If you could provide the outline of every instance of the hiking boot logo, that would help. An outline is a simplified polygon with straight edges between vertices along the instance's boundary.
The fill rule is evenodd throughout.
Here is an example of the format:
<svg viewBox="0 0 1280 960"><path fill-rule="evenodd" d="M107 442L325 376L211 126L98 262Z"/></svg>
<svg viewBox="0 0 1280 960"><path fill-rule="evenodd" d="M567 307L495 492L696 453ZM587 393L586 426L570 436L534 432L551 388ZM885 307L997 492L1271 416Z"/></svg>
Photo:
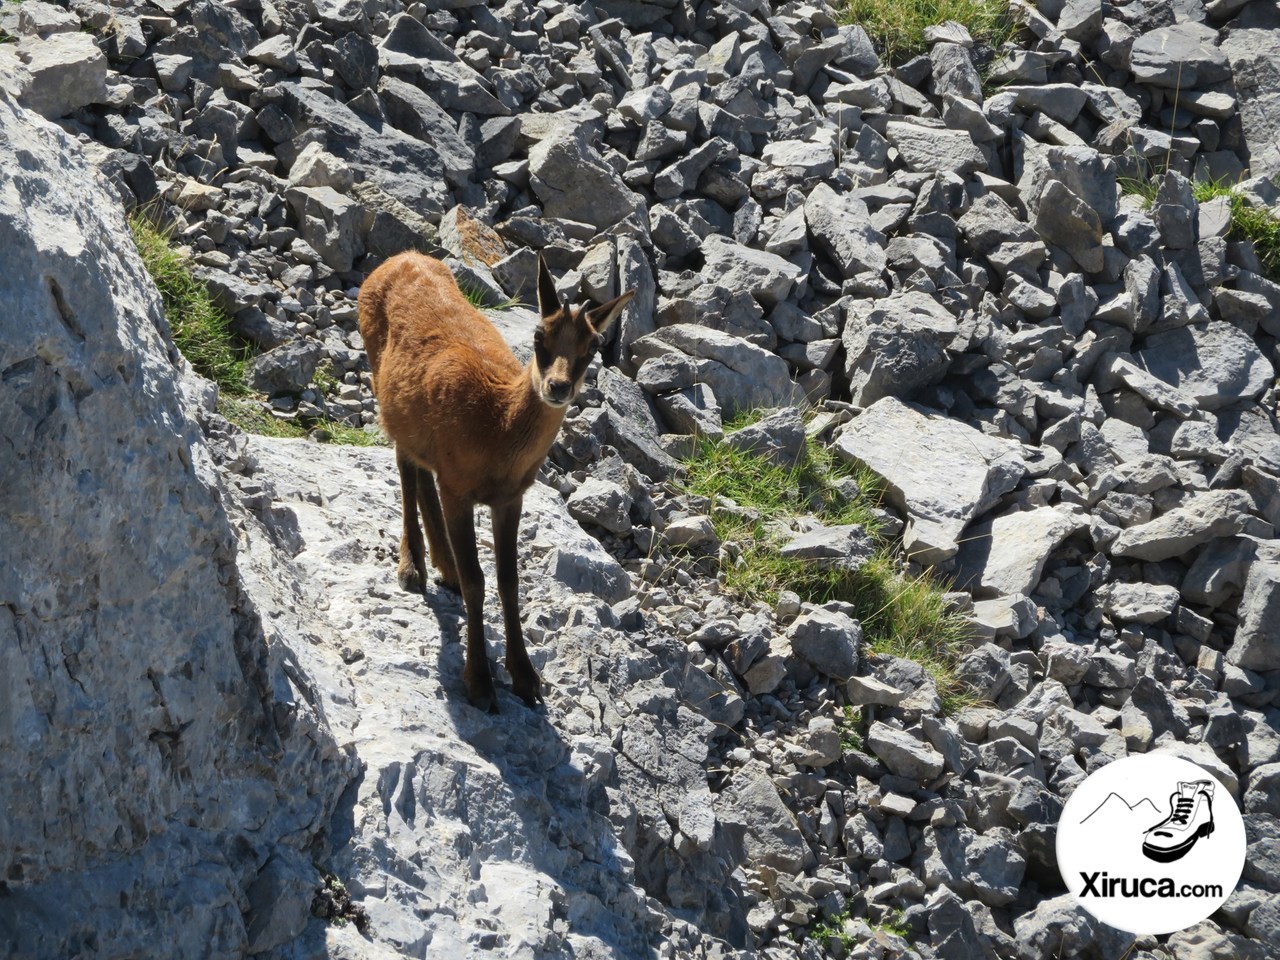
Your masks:
<svg viewBox="0 0 1280 960"><path fill-rule="evenodd" d="M1212 801L1214 785L1209 779L1191 782L1179 782L1178 788L1170 797L1170 813L1165 819L1145 831L1141 852L1149 859L1163 863L1177 861L1190 852L1200 838L1210 836L1214 831L1213 805Z"/></svg>
<svg viewBox="0 0 1280 960"><path fill-rule="evenodd" d="M1192 927L1221 909L1241 879L1247 848L1244 824L1231 784L1214 772L1163 749L1144 754L1133 754L1100 765L1074 787L1062 810L1055 843L1057 866L1067 889L1080 907L1104 924L1142 936L1161 935Z"/></svg>

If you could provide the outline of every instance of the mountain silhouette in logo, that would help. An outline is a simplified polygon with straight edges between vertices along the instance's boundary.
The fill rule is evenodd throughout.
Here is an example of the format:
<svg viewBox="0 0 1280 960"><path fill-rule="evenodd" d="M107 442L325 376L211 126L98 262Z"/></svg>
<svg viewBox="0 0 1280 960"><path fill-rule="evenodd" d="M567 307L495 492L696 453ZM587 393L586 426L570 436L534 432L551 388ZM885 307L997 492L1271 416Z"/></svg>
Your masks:
<svg viewBox="0 0 1280 960"><path fill-rule="evenodd" d="M1094 826L1106 823L1119 823L1126 824L1134 820L1140 820L1154 824L1161 819L1161 812L1150 799L1145 797L1132 804L1119 794L1112 791L1099 806L1081 820L1080 824L1089 823Z"/></svg>

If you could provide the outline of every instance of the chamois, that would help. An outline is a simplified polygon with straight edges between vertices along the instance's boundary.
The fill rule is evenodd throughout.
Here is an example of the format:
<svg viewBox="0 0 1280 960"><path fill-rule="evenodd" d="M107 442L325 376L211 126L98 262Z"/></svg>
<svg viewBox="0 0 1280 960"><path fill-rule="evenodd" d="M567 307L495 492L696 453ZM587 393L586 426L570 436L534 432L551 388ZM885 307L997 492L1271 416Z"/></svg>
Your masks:
<svg viewBox="0 0 1280 960"><path fill-rule="evenodd" d="M397 580L404 590L421 592L427 579L419 510L425 522L427 546L442 585L462 593L466 610L467 638L464 677L468 699L476 708L499 712L485 645L483 615L484 577L477 555L473 513L476 503L490 507L507 648L506 661L515 693L532 707L541 699L541 681L526 652L519 614L517 535L524 491L533 483L606 330L634 295L634 289L592 310L562 303L544 259L539 255L537 293L541 322L534 335L534 358L523 368L493 324L468 302L445 264L415 252L389 258L366 279L358 296L359 327L367 349L383 427L394 443L401 483L403 524Z"/></svg>

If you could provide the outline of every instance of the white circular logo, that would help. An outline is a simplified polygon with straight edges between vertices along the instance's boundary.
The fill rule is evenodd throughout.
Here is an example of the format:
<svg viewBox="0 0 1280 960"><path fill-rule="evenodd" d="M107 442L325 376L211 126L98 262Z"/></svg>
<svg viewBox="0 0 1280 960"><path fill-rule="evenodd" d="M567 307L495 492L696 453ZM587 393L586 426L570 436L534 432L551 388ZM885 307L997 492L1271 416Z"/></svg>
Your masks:
<svg viewBox="0 0 1280 960"><path fill-rule="evenodd" d="M1234 891L1242 872L1246 848L1243 821L1235 799L1219 779L1208 770L1171 754L1156 752L1119 759L1095 771L1078 786L1065 805L1057 831L1056 850L1059 869L1069 891L1088 912L1108 925L1140 935L1164 934L1191 927L1212 915Z"/></svg>

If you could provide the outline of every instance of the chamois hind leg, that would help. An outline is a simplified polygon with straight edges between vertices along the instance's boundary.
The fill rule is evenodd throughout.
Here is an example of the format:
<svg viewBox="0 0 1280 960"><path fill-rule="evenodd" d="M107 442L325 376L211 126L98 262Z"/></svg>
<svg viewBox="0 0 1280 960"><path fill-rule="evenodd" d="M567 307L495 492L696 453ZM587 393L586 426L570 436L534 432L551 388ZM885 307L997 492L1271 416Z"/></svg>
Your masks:
<svg viewBox="0 0 1280 960"><path fill-rule="evenodd" d="M439 572L438 582L450 590L459 592L459 582L452 550L449 543L433 473L425 469L417 468L417 484L418 502L426 530L426 537L431 561Z"/></svg>
<svg viewBox="0 0 1280 960"><path fill-rule="evenodd" d="M540 678L530 660L525 646L519 612L519 602L517 537L522 504L521 497L510 503L491 508L497 566L498 587L503 609L507 649L506 665L512 679L513 690L531 708L542 700Z"/></svg>
<svg viewBox="0 0 1280 960"><path fill-rule="evenodd" d="M418 468L403 454L397 451L397 461L401 482L403 527L397 576L400 587L409 592L421 593L424 587L426 566L423 539L418 517L418 485L417 480Z"/></svg>
<svg viewBox="0 0 1280 960"><path fill-rule="evenodd" d="M439 493L444 521L456 568L466 611L467 637L464 678L468 699L475 708L497 714L499 710L486 650L483 619L484 577L477 553L474 525L473 507L470 502L455 497L442 489Z"/></svg>

